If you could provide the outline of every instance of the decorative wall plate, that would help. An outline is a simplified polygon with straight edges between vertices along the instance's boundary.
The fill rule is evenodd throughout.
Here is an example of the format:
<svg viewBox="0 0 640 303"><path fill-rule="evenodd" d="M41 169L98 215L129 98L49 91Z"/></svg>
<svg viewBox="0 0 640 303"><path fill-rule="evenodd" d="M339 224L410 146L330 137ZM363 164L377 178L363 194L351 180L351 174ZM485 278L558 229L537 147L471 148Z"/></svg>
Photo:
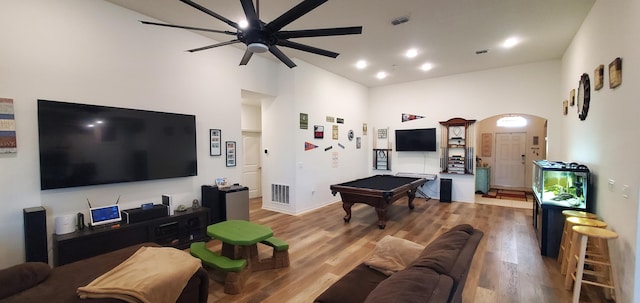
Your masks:
<svg viewBox="0 0 640 303"><path fill-rule="evenodd" d="M578 116L580 120L585 120L587 116L589 110L590 98L590 82L588 73L583 73L580 79L577 94L578 112Z"/></svg>

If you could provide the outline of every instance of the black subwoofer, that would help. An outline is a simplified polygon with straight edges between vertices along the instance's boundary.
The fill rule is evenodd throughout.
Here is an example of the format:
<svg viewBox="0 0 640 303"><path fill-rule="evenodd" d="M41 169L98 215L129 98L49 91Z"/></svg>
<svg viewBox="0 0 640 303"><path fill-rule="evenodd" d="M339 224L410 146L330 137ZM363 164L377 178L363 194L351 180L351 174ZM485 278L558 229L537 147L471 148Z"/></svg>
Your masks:
<svg viewBox="0 0 640 303"><path fill-rule="evenodd" d="M440 202L451 202L452 198L452 179L451 179L444 178L440 179Z"/></svg>
<svg viewBox="0 0 640 303"><path fill-rule="evenodd" d="M25 258L26 262L41 262L48 263L47 235L46 220L46 211L44 207L38 206L40 207L23 208L24 228Z"/></svg>

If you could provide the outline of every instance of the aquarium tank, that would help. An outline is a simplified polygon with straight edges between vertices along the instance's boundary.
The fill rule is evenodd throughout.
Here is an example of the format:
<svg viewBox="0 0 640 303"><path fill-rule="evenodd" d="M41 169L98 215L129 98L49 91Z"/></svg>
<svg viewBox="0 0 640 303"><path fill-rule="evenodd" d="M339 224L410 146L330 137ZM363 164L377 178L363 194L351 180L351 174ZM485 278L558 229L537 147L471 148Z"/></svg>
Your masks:
<svg viewBox="0 0 640 303"><path fill-rule="evenodd" d="M547 205L554 205L585 210L591 210L591 202L589 198L590 178L590 173L588 167L574 162L551 161L547 160L533 161L532 190L539 203Z"/></svg>

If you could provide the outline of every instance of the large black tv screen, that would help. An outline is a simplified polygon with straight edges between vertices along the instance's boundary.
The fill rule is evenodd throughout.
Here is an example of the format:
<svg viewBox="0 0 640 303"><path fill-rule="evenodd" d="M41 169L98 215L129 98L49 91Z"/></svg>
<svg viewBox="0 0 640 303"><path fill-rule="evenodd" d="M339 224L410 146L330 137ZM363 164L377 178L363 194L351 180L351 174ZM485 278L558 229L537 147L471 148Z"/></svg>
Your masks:
<svg viewBox="0 0 640 303"><path fill-rule="evenodd" d="M43 100L38 100L38 123L41 189L51 189L179 177L197 176L196 137L195 115L191 115L159 112Z"/></svg>
<svg viewBox="0 0 640 303"><path fill-rule="evenodd" d="M396 151L436 151L436 128L427 128L425 129L404 129L395 131Z"/></svg>

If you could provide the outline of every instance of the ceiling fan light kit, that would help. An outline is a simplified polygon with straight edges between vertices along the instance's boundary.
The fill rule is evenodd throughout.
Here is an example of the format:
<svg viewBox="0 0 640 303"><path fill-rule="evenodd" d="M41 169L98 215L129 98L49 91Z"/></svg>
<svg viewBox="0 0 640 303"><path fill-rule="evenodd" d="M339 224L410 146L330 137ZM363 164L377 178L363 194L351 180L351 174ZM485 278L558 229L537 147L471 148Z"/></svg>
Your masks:
<svg viewBox="0 0 640 303"><path fill-rule="evenodd" d="M246 65L250 59L253 53L263 53L268 51L291 69L297 65L278 48L279 46L291 48L324 56L335 58L339 55L338 53L287 40L291 38L300 38L358 34L362 33L362 26L284 31L280 30L287 25L313 10L329 0L304 0L269 23L260 20L256 9L259 4L254 6L253 0L240 0L247 21L248 27L242 28L238 24L190 0L179 0L182 2L223 22L236 29L236 32L225 31L179 25L164 24L145 21L140 21L144 24L218 33L236 36L236 39L203 47L187 50L193 52L242 42L248 46L239 65Z"/></svg>
<svg viewBox="0 0 640 303"><path fill-rule="evenodd" d="M247 44L247 49L253 53L263 53L267 51L268 51L269 47L267 45L260 43L252 43L248 45Z"/></svg>

